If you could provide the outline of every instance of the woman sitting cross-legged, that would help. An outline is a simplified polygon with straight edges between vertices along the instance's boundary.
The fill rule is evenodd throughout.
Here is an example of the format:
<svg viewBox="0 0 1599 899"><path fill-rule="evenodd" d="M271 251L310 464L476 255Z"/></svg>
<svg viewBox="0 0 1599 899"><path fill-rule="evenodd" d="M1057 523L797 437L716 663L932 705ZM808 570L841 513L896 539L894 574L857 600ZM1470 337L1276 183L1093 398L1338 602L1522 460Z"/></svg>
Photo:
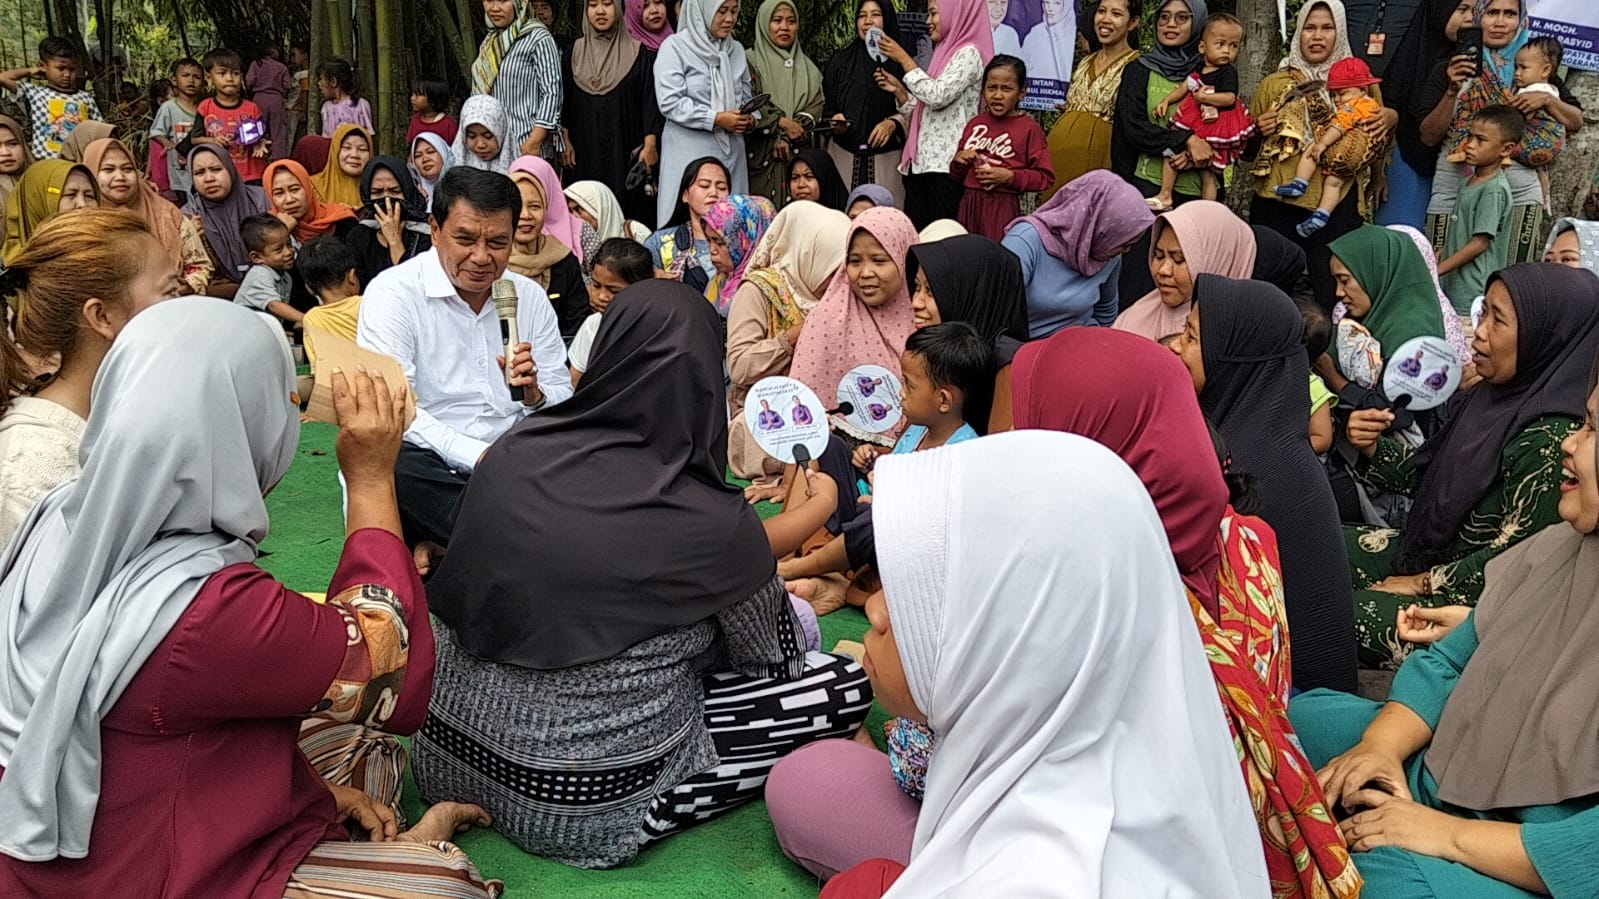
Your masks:
<svg viewBox="0 0 1599 899"><path fill-rule="evenodd" d="M518 424L488 450L464 495L450 552L428 586L440 653L437 685L427 722L413 745L418 784L428 797L478 800L494 814L497 828L523 849L578 867L611 867L631 860L643 846L757 797L775 760L808 741L854 733L867 714L872 696L857 662L813 651L821 639L775 575L774 555L792 551L835 510L837 498L828 478L812 475L782 514L763 525L740 492L724 482L727 435L721 319L700 292L669 281L651 278L618 292L602 318L588 367L571 400Z"/></svg>
<svg viewBox="0 0 1599 899"><path fill-rule="evenodd" d="M1599 447L1594 428L1599 394L1589 392L1584 427L1569 433L1560 446L1560 522L1544 529L1487 563L1484 591L1473 613L1438 640L1439 627L1416 633L1402 626L1400 636L1438 642L1409 656L1398 670L1386 705L1331 691L1313 691L1296 698L1289 711L1310 760L1316 764L1329 801L1349 811L1341 825L1372 897L1522 899L1536 895L1583 898L1594 895L1594 846L1599 837L1599 744L1594 741L1594 692L1599 670L1592 648L1599 637Z"/></svg>
<svg viewBox="0 0 1599 899"><path fill-rule="evenodd" d="M0 611L9 631L0 655L6 685L0 704L0 895L230 897L497 895L450 839L461 825L486 822L481 809L451 804L433 809L415 828L398 836L395 815L405 751L381 732L404 733L419 727L432 686L433 646L421 584L399 532L392 473L403 427L404 391L391 395L380 378L334 376L334 398L342 424L335 448L348 486L348 537L325 604L288 589L253 564L269 526L263 495L277 484L295 457L299 430L293 363L270 327L246 309L204 297L155 304L128 323L102 364L80 453L82 473L37 504L0 561ZM372 842L352 842L343 822L352 818Z"/></svg>
<svg viewBox="0 0 1599 899"><path fill-rule="evenodd" d="M882 897L884 882L900 871L888 896L1142 896L1267 897L1272 891L1237 759L1160 519L1138 477L1109 450L1080 436L1032 431L998 435L935 450L885 458L877 472L876 519L884 591L867 605L866 663L879 698L890 712L924 722L941 736L907 863L869 861L832 879L823 897Z"/></svg>
<svg viewBox="0 0 1599 899"><path fill-rule="evenodd" d="M1587 377L1599 347L1599 281L1587 272L1549 263L1524 263L1504 269L1489 280L1485 313L1473 337L1480 385L1456 394L1443 409L1447 425L1417 450L1384 433L1394 416L1385 409L1353 411L1346 429L1351 443L1363 453L1355 474L1372 487L1412 496L1414 502L1403 530L1345 526L1344 535L1355 588L1356 628L1362 665L1394 668L1404 659L1408 646L1393 632L1397 613L1404 606L1474 605L1482 592L1487 561L1553 523L1560 494L1559 444L1580 425Z"/></svg>

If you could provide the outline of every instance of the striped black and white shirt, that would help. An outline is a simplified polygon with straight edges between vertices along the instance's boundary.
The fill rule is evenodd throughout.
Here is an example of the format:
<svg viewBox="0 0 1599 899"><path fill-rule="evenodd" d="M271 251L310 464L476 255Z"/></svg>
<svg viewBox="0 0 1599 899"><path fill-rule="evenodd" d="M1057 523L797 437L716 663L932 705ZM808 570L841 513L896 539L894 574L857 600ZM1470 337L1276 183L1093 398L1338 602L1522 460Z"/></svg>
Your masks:
<svg viewBox="0 0 1599 899"><path fill-rule="evenodd" d="M510 123L510 135L513 146L520 147L535 127L543 127L549 132L545 149L558 149L560 117L562 106L562 80L561 53L553 36L546 29L536 28L517 42L502 60L492 94L505 107Z"/></svg>

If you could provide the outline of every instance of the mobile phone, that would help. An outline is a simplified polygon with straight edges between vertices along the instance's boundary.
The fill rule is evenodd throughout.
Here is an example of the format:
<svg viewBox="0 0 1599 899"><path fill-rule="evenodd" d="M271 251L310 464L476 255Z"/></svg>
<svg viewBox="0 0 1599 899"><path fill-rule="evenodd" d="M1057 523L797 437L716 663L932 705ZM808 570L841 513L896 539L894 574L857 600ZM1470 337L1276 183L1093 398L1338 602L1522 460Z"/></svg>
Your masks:
<svg viewBox="0 0 1599 899"><path fill-rule="evenodd" d="M1459 29L1452 57L1466 56L1472 60L1473 68L1471 75L1474 77L1481 72L1481 63L1483 52L1483 31L1480 27L1468 26Z"/></svg>

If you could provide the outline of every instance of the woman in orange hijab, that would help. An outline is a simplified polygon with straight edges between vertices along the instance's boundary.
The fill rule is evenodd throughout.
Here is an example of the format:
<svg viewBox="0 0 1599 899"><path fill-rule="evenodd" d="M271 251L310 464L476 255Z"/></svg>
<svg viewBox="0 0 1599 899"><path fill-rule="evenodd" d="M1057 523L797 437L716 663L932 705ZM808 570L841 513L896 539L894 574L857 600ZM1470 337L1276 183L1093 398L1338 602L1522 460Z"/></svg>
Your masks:
<svg viewBox="0 0 1599 899"><path fill-rule="evenodd" d="M331 232L341 237L358 222L354 210L348 205L321 200L314 188L311 177L301 164L291 159L281 159L270 164L264 172L262 186L268 198L270 211L288 227L296 240L302 244L311 239Z"/></svg>

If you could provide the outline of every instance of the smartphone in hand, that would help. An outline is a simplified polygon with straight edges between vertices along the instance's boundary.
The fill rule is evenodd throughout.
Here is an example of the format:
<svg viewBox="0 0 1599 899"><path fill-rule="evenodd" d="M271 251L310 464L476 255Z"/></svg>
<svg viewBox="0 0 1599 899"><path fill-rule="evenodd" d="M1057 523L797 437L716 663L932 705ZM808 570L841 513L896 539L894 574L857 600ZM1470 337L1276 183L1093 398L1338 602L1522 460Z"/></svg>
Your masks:
<svg viewBox="0 0 1599 899"><path fill-rule="evenodd" d="M1480 73L1484 46L1483 41L1483 31L1481 27L1468 26L1459 29L1452 57L1467 56L1473 61L1472 78Z"/></svg>

